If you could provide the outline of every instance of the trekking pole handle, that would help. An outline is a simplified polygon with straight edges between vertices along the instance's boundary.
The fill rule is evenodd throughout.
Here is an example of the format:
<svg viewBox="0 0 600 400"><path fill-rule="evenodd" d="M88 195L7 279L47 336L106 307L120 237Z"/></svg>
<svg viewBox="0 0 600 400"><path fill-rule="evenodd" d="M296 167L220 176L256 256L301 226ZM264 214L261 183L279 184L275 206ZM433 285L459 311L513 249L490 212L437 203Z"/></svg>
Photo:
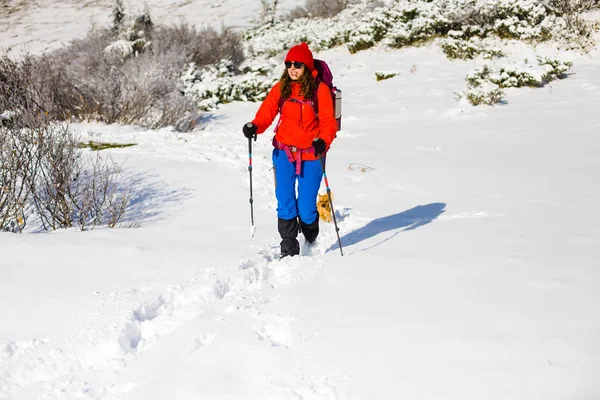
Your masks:
<svg viewBox="0 0 600 400"><path fill-rule="evenodd" d="M252 122L249 122L245 125L249 128L252 128L253 124ZM256 132L253 136L255 142L257 140L257 136Z"/></svg>

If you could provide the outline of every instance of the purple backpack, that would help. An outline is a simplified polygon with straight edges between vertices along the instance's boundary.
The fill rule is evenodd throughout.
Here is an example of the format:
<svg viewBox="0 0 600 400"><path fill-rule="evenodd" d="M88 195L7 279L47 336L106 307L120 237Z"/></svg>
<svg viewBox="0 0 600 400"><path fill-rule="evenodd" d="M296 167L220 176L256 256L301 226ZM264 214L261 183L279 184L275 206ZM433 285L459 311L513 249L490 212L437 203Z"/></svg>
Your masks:
<svg viewBox="0 0 600 400"><path fill-rule="evenodd" d="M333 75L328 65L324 60L314 59L314 66L318 73L316 78L317 84L323 83L329 88L334 107L334 116L337 122L338 132L341 128L341 109L342 91L333 85ZM316 91L310 101L316 114L318 115L318 99ZM280 99L279 110L281 111L285 99Z"/></svg>

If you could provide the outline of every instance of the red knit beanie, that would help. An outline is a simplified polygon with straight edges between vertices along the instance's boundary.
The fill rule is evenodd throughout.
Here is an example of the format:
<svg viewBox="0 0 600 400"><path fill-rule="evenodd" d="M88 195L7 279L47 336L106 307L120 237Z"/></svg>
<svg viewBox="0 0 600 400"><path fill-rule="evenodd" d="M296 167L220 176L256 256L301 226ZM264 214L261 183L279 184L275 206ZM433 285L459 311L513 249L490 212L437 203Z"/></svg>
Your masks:
<svg viewBox="0 0 600 400"><path fill-rule="evenodd" d="M307 66L311 72L314 70L314 61L312 53L305 42L300 44L292 47L289 51L286 56L285 61L297 61L301 62Z"/></svg>

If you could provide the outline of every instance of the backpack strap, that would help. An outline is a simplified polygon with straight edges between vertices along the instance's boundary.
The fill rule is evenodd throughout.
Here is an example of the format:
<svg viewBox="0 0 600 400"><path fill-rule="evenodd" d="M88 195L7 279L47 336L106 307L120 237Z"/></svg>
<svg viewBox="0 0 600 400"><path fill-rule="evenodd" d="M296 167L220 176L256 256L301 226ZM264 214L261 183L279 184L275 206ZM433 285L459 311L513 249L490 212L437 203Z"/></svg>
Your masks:
<svg viewBox="0 0 600 400"><path fill-rule="evenodd" d="M315 109L315 105L313 99L307 100L290 99L286 99L280 98L279 105L279 118L274 130L275 134L277 131L281 123L282 118L282 114L283 108L286 102L290 102L297 103L301 105L306 104L310 104L313 108L313 110L315 110L315 116L317 113Z"/></svg>
<svg viewBox="0 0 600 400"><path fill-rule="evenodd" d="M286 101L296 102L297 103L306 104L310 103L312 105L315 112L315 115L318 115L318 91L320 86L323 82L319 79L317 77L317 87L312 96L310 100L285 99L280 96L279 105L279 112L281 113L283 106Z"/></svg>
<svg viewBox="0 0 600 400"><path fill-rule="evenodd" d="M272 144L275 148L280 150L284 150L287 156L289 161L296 164L296 175L300 175L301 171L301 163L303 154L314 154L314 146L306 149L300 149L295 146L291 146L284 144L273 138ZM294 158L294 153L297 155Z"/></svg>

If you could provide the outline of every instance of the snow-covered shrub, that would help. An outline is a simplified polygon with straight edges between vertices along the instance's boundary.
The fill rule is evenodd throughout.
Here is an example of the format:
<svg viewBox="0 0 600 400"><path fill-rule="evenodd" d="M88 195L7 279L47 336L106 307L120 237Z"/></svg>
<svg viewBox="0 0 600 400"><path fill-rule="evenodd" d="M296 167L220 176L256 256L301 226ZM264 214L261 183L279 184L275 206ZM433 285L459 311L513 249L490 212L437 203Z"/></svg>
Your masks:
<svg viewBox="0 0 600 400"><path fill-rule="evenodd" d="M134 54L134 47L132 42L125 40L118 40L111 43L104 49L104 53L108 56L113 58L115 60L124 60L128 58Z"/></svg>
<svg viewBox="0 0 600 400"><path fill-rule="evenodd" d="M297 19L306 18L330 18L338 14L343 10L349 6L349 0L306 0L304 6L298 6L291 10L284 19L292 21Z"/></svg>
<svg viewBox="0 0 600 400"><path fill-rule="evenodd" d="M245 32L246 53L250 58L257 57L272 57L277 55L302 41L306 42L310 45L312 50L319 51L335 47L353 41L359 43L361 35L368 36L379 35L377 26L371 26L370 21L374 12L379 9L374 7L374 2L362 0L357 3L347 7L334 17L325 19L302 18L294 20L277 21L272 25L268 24L250 29ZM384 37L380 36L374 43ZM384 16L380 15L384 24ZM357 43L354 47L361 47Z"/></svg>
<svg viewBox="0 0 600 400"><path fill-rule="evenodd" d="M375 73L376 81L379 81L389 79L394 77L399 74L394 72L391 73L381 72L377 72Z"/></svg>
<svg viewBox="0 0 600 400"><path fill-rule="evenodd" d="M13 111L9 110L4 110L4 111L0 113L0 126L6 126L11 125L13 117L17 114Z"/></svg>
<svg viewBox="0 0 600 400"><path fill-rule="evenodd" d="M118 166L108 159L102 159L98 155L92 159L85 157L79 146L79 140L67 124L53 122L51 118L37 109L31 108L12 113L9 124L0 127L0 230L8 230L12 232L22 232L28 221L35 217L45 229L69 228L78 224L82 230L98 225L116 226L125 213L131 197L131 192L126 185L120 184Z"/></svg>
<svg viewBox="0 0 600 400"><path fill-rule="evenodd" d="M413 3L408 7L399 3L387 10L385 14L391 24L383 41L384 44L393 48L398 48L426 41L438 35L444 35L449 29L449 20L444 16L436 3Z"/></svg>
<svg viewBox="0 0 600 400"><path fill-rule="evenodd" d="M352 53L378 45L393 48L420 44L441 36L441 47L449 58L471 59L477 56L490 59L504 57L503 52L495 44L498 38L515 40L542 41L553 38L560 39L566 37L567 26L563 16L553 12L539 0L398 0L379 2L360 0L351 4L334 17L317 21L306 17L293 21L281 21L248 30L245 34L246 53L250 59L261 57L266 58L280 56L292 46L302 41L307 42L314 51L320 51L343 44ZM485 103L494 102L501 98L501 87L495 88L490 86L484 90L478 89L471 94L472 102ZM510 77L505 81L500 81L500 85L536 85L539 80L528 78L527 72L512 72L507 69L500 74Z"/></svg>
<svg viewBox="0 0 600 400"><path fill-rule="evenodd" d="M277 79L263 75L262 70L255 69L242 75L238 75L234 74L231 62L223 61L215 66L202 67L198 69L193 63L189 65L187 70L183 77L185 88L184 90L187 96L194 99L198 108L205 111L214 110L219 104L223 104L235 101L260 101L264 99L268 91L275 83Z"/></svg>
<svg viewBox="0 0 600 400"><path fill-rule="evenodd" d="M555 79L561 79L565 78L567 73L571 68L574 64L571 62L567 62L559 60L546 57L538 57L537 61L539 66L545 69L545 71L542 75L542 80L548 82Z"/></svg>
<svg viewBox="0 0 600 400"><path fill-rule="evenodd" d="M484 58L499 58L504 56L502 50L496 47L489 47L474 37L472 37L467 40L448 38L441 41L441 48L449 59L472 59L480 55Z"/></svg>
<svg viewBox="0 0 600 400"><path fill-rule="evenodd" d="M223 29L220 33L210 27L198 30L184 22L174 26L155 27L147 11L132 20L116 7L112 29L93 29L85 38L73 41L67 46L39 57L30 57L19 63L9 64L6 56L0 62L0 73L4 67L16 77L12 94L18 93L56 120L67 120L73 118L84 120L89 119L112 123L135 124L150 128L172 126L179 130L193 129L197 111L193 97L184 96L185 87L181 78L187 65L192 62L199 67L214 65L224 59L231 64L230 73L234 76L241 73L239 69L245 58L241 35L233 30ZM233 87L228 90L230 98L244 97L236 95L237 88ZM249 93L250 89L238 91ZM221 95L222 101L227 96Z"/></svg>
<svg viewBox="0 0 600 400"><path fill-rule="evenodd" d="M35 150L36 173L29 178L30 192L30 205L45 230L53 230L78 226L83 230L100 225L115 227L120 221L132 196L131 191L119 182L119 167L112 160L101 158L98 153L92 158L86 157L78 146L79 140L67 124L50 124L37 126L34 130L37 139Z"/></svg>
<svg viewBox="0 0 600 400"><path fill-rule="evenodd" d="M348 6L348 0L306 0L306 9L309 15L314 18L329 18L334 16L340 13L344 9Z"/></svg>
<svg viewBox="0 0 600 400"><path fill-rule="evenodd" d="M499 86L488 81L484 81L475 86L470 86L464 91L457 94L457 99L465 98L470 103L475 106L480 105L493 105L500 102L504 96L504 93Z"/></svg>
<svg viewBox="0 0 600 400"><path fill-rule="evenodd" d="M45 79L55 76L52 92L57 106L62 112L65 118L92 119L110 123L117 122L155 128L171 125L179 129L186 129L189 125L194 107L192 102L181 94L183 88L179 79L186 61L185 56L174 47L170 53L145 52L125 59L116 59L104 51L113 38L109 30L91 32L86 38L74 41L67 47L39 58L38 63L47 65L51 71Z"/></svg>
<svg viewBox="0 0 600 400"><path fill-rule="evenodd" d="M595 8L600 8L600 1L596 0L545 0L543 4L548 10L551 13L558 16L556 23L553 28L557 35L562 34L563 41L567 43L571 42L575 42L584 48L594 44L589 43L589 39L595 28L592 23L585 20L582 14Z"/></svg>
<svg viewBox="0 0 600 400"><path fill-rule="evenodd" d="M529 65L522 66L511 64L504 65L497 69L493 70L487 66L472 72L466 78L468 83L472 86L478 86L482 80L486 80L495 84L501 88L514 87L541 87L552 80L564 78L567 71L573 63L545 58L539 58L537 66Z"/></svg>
<svg viewBox="0 0 600 400"><path fill-rule="evenodd" d="M56 79L56 70L45 70L45 66L41 66L32 56L27 56L18 61L13 60L6 55L0 56L0 111L5 112L9 112L12 116L21 114L23 110L35 110L38 114L42 114L57 118L62 116L54 100L52 88ZM5 119L5 123L14 121L14 117L9 119ZM22 119L32 115L26 114Z"/></svg>
<svg viewBox="0 0 600 400"><path fill-rule="evenodd" d="M19 63L3 55L0 59L0 231L20 232L26 226L29 213L27 202L29 195L28 181L31 174L35 172L34 149L36 139L26 127L37 125L38 121L48 118L43 108L44 102L38 103L39 99L31 85L35 74L29 57Z"/></svg>
<svg viewBox="0 0 600 400"><path fill-rule="evenodd" d="M9 125L0 127L0 231L20 232L26 225L29 214L27 207L27 201L29 197L29 188L27 184L30 174L34 172L33 166L32 149L35 139L24 130Z"/></svg>
<svg viewBox="0 0 600 400"><path fill-rule="evenodd" d="M112 31L116 33L120 31L123 27L124 21L126 16L125 11L124 5L122 0L115 0L111 14L113 23L112 24Z"/></svg>
<svg viewBox="0 0 600 400"><path fill-rule="evenodd" d="M36 145L38 139L35 133L35 128L48 123L53 116L48 110L52 111L52 105L45 93L45 87L37 87L36 82L39 72L31 58L27 57L19 62L13 61L5 55L0 58L0 230L7 230L13 232L20 232L26 225L31 212L28 202L31 190L30 180L37 171L36 154Z"/></svg>
<svg viewBox="0 0 600 400"><path fill-rule="evenodd" d="M2 117L0 127L0 229L21 232L34 214L46 229L55 229L79 223L82 229L89 223L92 216L96 216L92 224L107 224L114 227L125 211L122 205L128 202L127 191L112 195L115 165L107 161L88 166L81 158L81 150L77 148L78 142L68 127L52 121L69 117L69 110L63 106L76 104L78 91L69 80L64 65L57 65L45 56L39 59L28 57L17 62L3 56L0 60L0 108ZM99 218L97 212L93 210L102 210L106 217ZM102 46L97 46L97 50L102 54ZM92 212L83 211L91 207Z"/></svg>
<svg viewBox="0 0 600 400"><path fill-rule="evenodd" d="M265 25L252 29L246 31L244 35L245 53L248 58L266 57L267 58L279 55L280 53L288 50L292 46L304 41L308 43L314 51L335 47L344 43L343 31L336 29L328 29L328 21L306 18L293 21L276 21L274 25Z"/></svg>
<svg viewBox="0 0 600 400"><path fill-rule="evenodd" d="M285 19L291 21L293 21L297 19L308 18L309 16L308 12L305 7L301 6L296 6L298 7L293 8L287 15Z"/></svg>
<svg viewBox="0 0 600 400"><path fill-rule="evenodd" d="M567 72L571 67L573 63L547 58L538 58L537 66L531 65L522 66L511 64L504 65L496 69L494 69L487 65L482 68L476 69L467 75L466 80L468 84L467 89L463 92L458 93L458 98L467 98L472 105L485 104L494 104L494 100L500 101L502 94L502 89L512 87L541 87L553 80L565 78Z"/></svg>
<svg viewBox="0 0 600 400"><path fill-rule="evenodd" d="M264 23L268 23L273 24L275 20L277 10L278 0L261 0L261 4L260 15L259 20Z"/></svg>
<svg viewBox="0 0 600 400"><path fill-rule="evenodd" d="M562 40L567 34L569 27L565 20L565 15L556 14L539 0L402 0L378 2L376 8L373 1L361 0L350 5L333 17L318 21L308 18L303 18L292 21L282 21L248 30L246 34L247 52L252 57L261 55L270 57L279 54L298 42L307 41L313 49L318 51L345 44L352 53L369 48L379 43L394 48L422 43L436 37L452 36L457 39L496 37L523 40L547 40L551 38Z"/></svg>
<svg viewBox="0 0 600 400"><path fill-rule="evenodd" d="M239 65L244 59L244 53L240 34L231 29L224 28L219 32L208 26L199 30L182 20L178 25L168 26L155 26L147 9L135 17L130 17L122 10L122 6L117 1L113 14L113 27L111 31L117 40L107 46L104 52L115 55L120 55L124 59L149 51L160 54L176 51L182 52L186 58L200 66L216 63L223 59L228 59Z"/></svg>
<svg viewBox="0 0 600 400"><path fill-rule="evenodd" d="M383 39L387 33L390 26L386 15L380 12L381 8L376 10L372 10L363 15L363 17L347 29L342 29L342 36L347 47L350 52L353 53L373 47Z"/></svg>
<svg viewBox="0 0 600 400"><path fill-rule="evenodd" d="M597 0L544 0L543 5L557 15L580 14L591 10L600 8L600 2Z"/></svg>
<svg viewBox="0 0 600 400"><path fill-rule="evenodd" d="M99 120L108 123L135 124L150 128L172 126L181 131L193 128L197 110L193 99L184 95L184 84L181 79L187 64L193 62L199 66L212 65L224 59L232 64L232 75L239 74L238 68L244 60L244 53L240 34L224 28L220 33L209 27L199 31L183 22L177 26L154 27L147 13L134 20L132 31L124 21L119 32L114 29L98 29L90 31L85 38L71 42L68 46L36 58L30 57L24 62L10 66L6 61L3 65L8 69L13 68L22 79L15 81L16 93L21 93L57 120L74 118ZM145 43L143 52L135 45L141 36L154 39ZM123 32L133 32L137 29L138 35L123 39Z"/></svg>
<svg viewBox="0 0 600 400"><path fill-rule="evenodd" d="M491 8L489 3L486 8L484 5L484 10L490 17L490 23L493 33L501 38L524 39L529 39L542 38L546 33L543 23L547 16L546 10L540 2L536 0L498 0Z"/></svg>
<svg viewBox="0 0 600 400"><path fill-rule="evenodd" d="M187 62L193 62L198 66L213 65L218 63L222 60L227 60L233 63L236 69L245 59L243 43L241 35L232 29L222 28L220 32L211 27L205 27L199 30L183 21L177 25L157 27L154 31L152 49L153 53L158 54L172 53L176 52L183 56Z"/></svg>
<svg viewBox="0 0 600 400"><path fill-rule="evenodd" d="M152 35L154 25L148 9L136 14L126 14L121 2L117 1L113 10L113 20L112 33L116 35L119 40L129 42L135 54L143 53L149 49L151 45Z"/></svg>
<svg viewBox="0 0 600 400"><path fill-rule="evenodd" d="M466 79L470 85L475 87L480 86L480 82L484 80L496 84L499 88L514 87L536 87L542 85L541 81L538 77L534 76L534 70L530 68L525 68L515 65L505 65L496 70L492 70L486 66L484 68L476 70L469 74Z"/></svg>

